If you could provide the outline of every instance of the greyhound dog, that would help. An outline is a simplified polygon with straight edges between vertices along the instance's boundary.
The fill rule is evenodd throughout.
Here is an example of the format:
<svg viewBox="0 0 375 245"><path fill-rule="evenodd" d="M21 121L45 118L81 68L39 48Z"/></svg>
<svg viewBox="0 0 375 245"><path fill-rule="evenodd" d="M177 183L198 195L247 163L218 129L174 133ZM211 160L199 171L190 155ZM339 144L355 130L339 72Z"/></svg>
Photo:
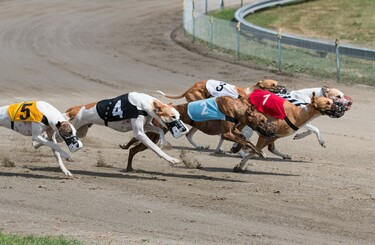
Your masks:
<svg viewBox="0 0 375 245"><path fill-rule="evenodd" d="M229 96L235 98L245 98L255 89L262 89L270 91L276 93L285 93L286 90L284 86L278 85L278 82L274 80L268 79L262 81L258 81L256 84L249 87L243 88L232 85L221 81L215 80L209 79L211 80L203 80L196 83L182 94L180 95L167 95L161 91L157 91L165 97L172 99L179 99L185 97L186 101L189 102L200 100L207 99L211 97L225 96Z"/></svg>
<svg viewBox="0 0 375 245"><path fill-rule="evenodd" d="M345 111L349 110L352 104L352 101L350 97L344 95L344 93L339 90L335 88L331 88L324 86L325 87L310 88L292 91L287 93L278 93L277 95L287 100L293 104L300 107L304 107L311 102L311 98L313 91L317 97L326 97L332 99L336 101L339 99L343 100L342 104L345 104ZM326 147L325 142L318 128L314 126L309 122L304 127L308 130L306 131L295 135L293 139L301 139L315 132L319 143L322 147ZM249 140L253 133L252 129L246 126L242 131L245 138ZM245 157L245 153L241 150L239 151L241 146L236 144L230 150L234 153L238 152L241 157ZM219 144L218 149L220 149L220 144L222 144L222 140Z"/></svg>
<svg viewBox="0 0 375 245"><path fill-rule="evenodd" d="M259 111L264 112L270 122L276 125L276 137L270 138L265 138L260 135L256 147L262 149L266 146L268 146L269 151L276 155L280 156L285 159L290 159L290 156L283 154L276 150L274 142L279 138L288 136L292 134L311 120L320 115L328 115L332 117L338 117L342 116L345 110L345 106L339 103L335 103L332 99L325 97L316 97L314 91L312 94L311 102L303 108L299 107L276 95L262 90L257 90L252 93L249 98L250 103L254 105ZM247 161L254 156L254 153L250 153L233 169L236 171L240 171L244 168Z"/></svg>
<svg viewBox="0 0 375 245"><path fill-rule="evenodd" d="M304 107L311 102L311 96L313 92L318 98L323 96L332 99L343 99L347 101L345 108L345 112L351 108L352 101L350 97L344 95L344 93L339 90L335 88L330 88L325 86L321 88L313 88L297 90L282 94L277 95L283 98L296 105ZM325 142L318 128L314 126L310 123L306 123L305 127L307 131L294 135L294 139L301 139L313 133L315 133L319 142L322 147L326 147Z"/></svg>
<svg viewBox="0 0 375 245"><path fill-rule="evenodd" d="M6 127L26 136L31 136L33 141L32 144L35 150L44 145L51 148L56 158L60 168L64 174L71 177L72 175L65 167L61 157L69 161L73 161L67 152L66 152L57 145L56 136L61 137L65 142L72 153L83 147L82 142L76 137L76 130L73 125L69 123L57 109L48 103L43 101L33 101L31 102L26 102L0 107L0 126Z"/></svg>
<svg viewBox="0 0 375 245"><path fill-rule="evenodd" d="M177 99L185 97L188 103L193 101L207 99L211 97L225 96L229 96L233 98L246 98L250 93L256 89L262 89L270 91L276 93L286 93L286 89L283 85L278 85L277 81L270 79L259 81L254 85L244 88L238 87L221 81L215 80L204 80L196 83L181 95L175 96L171 95L167 95L161 91L157 91L167 98ZM193 135L198 130L193 127L190 131L188 135L189 142L197 149L205 149L209 147L209 146L200 145L193 140ZM221 139L215 151L215 152L222 153L221 147L225 138L221 138Z"/></svg>
<svg viewBox="0 0 375 245"><path fill-rule="evenodd" d="M160 157L173 164L181 161L170 156L165 153L154 143L148 138L145 132L153 132L159 134L162 142L161 145L165 142L164 132L161 128L154 126L151 122L153 118L163 127L169 129L174 137L177 138L189 132L187 128L181 121L179 112L170 105L165 104L147 94L134 92L131 92L112 99L103 100L85 105L75 106L70 108L66 111L65 116L77 129L77 134L81 137L85 137L89 129L93 124L104 125L121 132L133 131L133 136L144 144L153 151Z"/></svg>
<svg viewBox="0 0 375 245"><path fill-rule="evenodd" d="M195 130L199 130L209 135L219 135L226 139L240 144L247 148L251 149L257 154L263 157L263 152L258 150L254 145L243 138L240 132L236 129L238 125L245 125L249 126L261 134L271 138L274 134L275 128L273 124L267 123L266 117L252 108L249 104L242 100L233 98L226 96L222 96L183 104L174 106L181 116L181 120L185 123L193 126ZM145 145L138 144L131 148L129 154L127 170L132 171L132 160L135 154L146 149ZM151 140L155 143L159 140L159 134L147 133ZM120 148L127 149L137 141L134 137L126 146L120 145ZM189 139L188 135L185 136Z"/></svg>

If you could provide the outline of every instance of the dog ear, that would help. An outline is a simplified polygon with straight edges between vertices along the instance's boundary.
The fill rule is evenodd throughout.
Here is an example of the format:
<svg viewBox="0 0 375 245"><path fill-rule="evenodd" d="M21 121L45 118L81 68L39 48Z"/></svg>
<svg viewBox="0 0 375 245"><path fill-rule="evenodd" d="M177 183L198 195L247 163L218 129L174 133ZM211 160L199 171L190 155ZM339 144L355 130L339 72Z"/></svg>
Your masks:
<svg viewBox="0 0 375 245"><path fill-rule="evenodd" d="M161 111L161 108L156 101L153 101L154 110L156 113Z"/></svg>
<svg viewBox="0 0 375 245"><path fill-rule="evenodd" d="M61 122L59 120L55 126L58 128L60 128L61 124Z"/></svg>
<svg viewBox="0 0 375 245"><path fill-rule="evenodd" d="M261 88L262 88L263 90L264 86L262 79L261 81L258 81L256 85Z"/></svg>
<svg viewBox="0 0 375 245"><path fill-rule="evenodd" d="M315 108L317 105L317 98L315 92L312 92L311 103Z"/></svg>
<svg viewBox="0 0 375 245"><path fill-rule="evenodd" d="M331 88L330 88L326 86L324 86L325 88L325 96L327 96L330 92Z"/></svg>

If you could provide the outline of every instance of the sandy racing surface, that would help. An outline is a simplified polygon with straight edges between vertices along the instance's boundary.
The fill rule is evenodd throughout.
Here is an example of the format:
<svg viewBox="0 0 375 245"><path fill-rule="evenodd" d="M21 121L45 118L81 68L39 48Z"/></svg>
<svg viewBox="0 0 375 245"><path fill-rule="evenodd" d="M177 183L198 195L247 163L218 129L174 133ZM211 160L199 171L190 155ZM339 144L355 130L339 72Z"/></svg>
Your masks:
<svg viewBox="0 0 375 245"><path fill-rule="evenodd" d="M212 146L206 151L196 152L184 137L175 141L168 133L167 138L174 147L165 151L170 155L179 158L181 150L202 165L203 169L188 169L182 164L172 167L149 150L136 155L134 166L137 171L133 173L124 172L128 153L117 146L131 139L132 133L123 134L95 125L84 140L85 148L71 155L76 162L65 164L74 176L71 180L62 174L50 150L42 147L38 151L32 148L31 139L0 127L0 165L11 161L16 167L0 167L0 229L10 232L30 234L67 235L92 244L373 244L375 240L375 153L374 149L375 131L375 89L362 86L348 86L327 81L310 81L304 78L291 78L222 61L189 51L176 44L171 38L171 34L181 23L181 2L173 0L159 1L142 0L115 1L85 0L63 1L4 1L0 3L0 91L1 105L28 100L46 100L62 111L72 106L112 97L131 91L145 92L171 103L154 92L158 89L175 94L182 92L198 80L213 78L245 86L265 78L274 78L287 86L289 90L326 85L336 86L354 99L353 108L338 120L320 116L313 124L319 127L327 144L323 149L313 135L297 142L290 137L275 142L278 149L293 156L293 160L283 160L266 151L268 160L252 159L246 173L235 173L231 170L241 159L232 154L220 155L212 153L219 138L197 134L195 140ZM97 167L98 162L104 163L109 167ZM231 143L225 143L224 148L228 151ZM176 36L183 41L184 36Z"/></svg>

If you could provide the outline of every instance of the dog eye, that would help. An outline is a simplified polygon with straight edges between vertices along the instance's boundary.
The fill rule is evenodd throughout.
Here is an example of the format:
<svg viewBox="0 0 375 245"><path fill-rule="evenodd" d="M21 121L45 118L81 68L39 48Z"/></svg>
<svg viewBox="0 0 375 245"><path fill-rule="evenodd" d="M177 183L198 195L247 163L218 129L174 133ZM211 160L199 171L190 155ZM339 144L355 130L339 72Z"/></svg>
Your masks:
<svg viewBox="0 0 375 245"><path fill-rule="evenodd" d="M341 96L339 95L337 95L336 98L341 98Z"/></svg>
<svg viewBox="0 0 375 245"><path fill-rule="evenodd" d="M176 119L176 116L172 116L172 119Z"/></svg>

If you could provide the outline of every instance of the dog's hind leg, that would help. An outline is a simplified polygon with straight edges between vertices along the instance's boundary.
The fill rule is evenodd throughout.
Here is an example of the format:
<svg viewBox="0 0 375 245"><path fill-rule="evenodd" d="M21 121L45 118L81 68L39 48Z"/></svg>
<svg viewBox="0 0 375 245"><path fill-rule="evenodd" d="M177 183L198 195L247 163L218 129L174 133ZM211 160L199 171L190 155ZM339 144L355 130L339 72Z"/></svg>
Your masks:
<svg viewBox="0 0 375 245"><path fill-rule="evenodd" d="M132 164L133 159L136 154L143 151L147 149L147 147L142 143L137 140L137 142L139 142L140 143L136 145L130 149L128 158L128 162L126 171L131 172L129 171L133 171ZM146 133L150 140L156 144L159 141L160 135L156 133L148 132L150 133ZM129 143L131 142L128 143L129 147L130 147ZM134 137L132 140L135 139Z"/></svg>
<svg viewBox="0 0 375 245"><path fill-rule="evenodd" d="M236 165L233 170L236 172L238 172L243 171L246 167L248 159L249 160L254 157L256 153L255 151L251 151L244 159L243 157L239 164ZM272 143L277 139L275 138L265 138L260 136L258 139L257 145L256 146L260 151L266 146ZM266 157L264 153L263 152L265 158Z"/></svg>
<svg viewBox="0 0 375 245"><path fill-rule="evenodd" d="M156 133L154 134L159 134L160 141L159 146L161 149L165 144L166 140L165 137L165 133L163 129L152 124L147 124L146 122L146 125L144 127L144 131L147 132Z"/></svg>
<svg viewBox="0 0 375 245"><path fill-rule="evenodd" d="M274 142L268 145L268 150L272 153L283 158L284 159L289 159L287 160L291 159L291 156L290 155L284 154L278 151L275 147L275 143Z"/></svg>
<svg viewBox="0 0 375 245"><path fill-rule="evenodd" d="M138 143L139 145L139 140L134 137L126 144L119 144L119 147L123 149L127 149L134 144Z"/></svg>

